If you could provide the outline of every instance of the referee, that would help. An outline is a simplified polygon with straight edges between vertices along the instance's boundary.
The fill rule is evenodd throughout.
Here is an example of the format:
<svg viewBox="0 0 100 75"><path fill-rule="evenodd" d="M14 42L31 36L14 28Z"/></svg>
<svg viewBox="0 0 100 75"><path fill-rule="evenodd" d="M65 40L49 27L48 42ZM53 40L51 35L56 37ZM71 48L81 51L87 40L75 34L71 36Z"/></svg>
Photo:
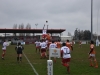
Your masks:
<svg viewBox="0 0 100 75"><path fill-rule="evenodd" d="M24 49L24 48L19 41L18 44L15 48L15 49L17 53L17 60L18 62L22 62L22 52Z"/></svg>

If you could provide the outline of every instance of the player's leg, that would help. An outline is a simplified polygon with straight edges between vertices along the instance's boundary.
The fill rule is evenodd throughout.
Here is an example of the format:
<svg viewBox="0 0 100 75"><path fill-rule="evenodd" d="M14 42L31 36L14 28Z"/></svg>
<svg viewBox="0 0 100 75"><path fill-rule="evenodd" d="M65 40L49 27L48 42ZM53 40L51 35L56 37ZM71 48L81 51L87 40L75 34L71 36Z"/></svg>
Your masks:
<svg viewBox="0 0 100 75"><path fill-rule="evenodd" d="M91 54L89 56L89 60L91 68L93 65L94 67L93 63L93 59Z"/></svg>
<svg viewBox="0 0 100 75"><path fill-rule="evenodd" d="M47 50L47 56L49 56L49 47Z"/></svg>
<svg viewBox="0 0 100 75"><path fill-rule="evenodd" d="M81 48L81 44L79 44L79 48Z"/></svg>
<svg viewBox="0 0 100 75"><path fill-rule="evenodd" d="M17 62L19 62L19 52L17 52Z"/></svg>
<svg viewBox="0 0 100 75"><path fill-rule="evenodd" d="M70 62L70 58L63 59L62 57L62 65L66 67L67 68L67 72L70 73L70 65L69 67Z"/></svg>
<svg viewBox="0 0 100 75"><path fill-rule="evenodd" d="M71 50L73 51L73 46L71 46Z"/></svg>
<svg viewBox="0 0 100 75"><path fill-rule="evenodd" d="M70 73L70 59L69 57L66 61L67 68L67 72Z"/></svg>
<svg viewBox="0 0 100 75"><path fill-rule="evenodd" d="M37 51L37 46L36 48L36 53Z"/></svg>
<svg viewBox="0 0 100 75"><path fill-rule="evenodd" d="M40 56L41 60L43 57L43 51L44 50L40 49L40 54L41 58Z"/></svg>
<svg viewBox="0 0 100 75"><path fill-rule="evenodd" d="M47 52L45 50L45 56L47 59Z"/></svg>
<svg viewBox="0 0 100 75"><path fill-rule="evenodd" d="M43 49L42 57L44 58L47 57L46 50L47 49Z"/></svg>
<svg viewBox="0 0 100 75"><path fill-rule="evenodd" d="M67 59L62 58L62 65L66 67L67 67L66 60Z"/></svg>
<svg viewBox="0 0 100 75"><path fill-rule="evenodd" d="M95 68L98 68L98 64L96 59L94 55L93 59L95 66Z"/></svg>
<svg viewBox="0 0 100 75"><path fill-rule="evenodd" d="M40 45L38 49L39 51L40 54Z"/></svg>
<svg viewBox="0 0 100 75"><path fill-rule="evenodd" d="M56 64L56 57L54 57L54 61Z"/></svg>
<svg viewBox="0 0 100 75"><path fill-rule="evenodd" d="M36 51L40 53L40 46L38 46L37 49L39 51Z"/></svg>
<svg viewBox="0 0 100 75"><path fill-rule="evenodd" d="M22 62L22 51L20 51L19 58L20 62Z"/></svg>
<svg viewBox="0 0 100 75"><path fill-rule="evenodd" d="M1 50L3 51L2 54L2 58L4 61L4 55L5 57L6 50Z"/></svg>

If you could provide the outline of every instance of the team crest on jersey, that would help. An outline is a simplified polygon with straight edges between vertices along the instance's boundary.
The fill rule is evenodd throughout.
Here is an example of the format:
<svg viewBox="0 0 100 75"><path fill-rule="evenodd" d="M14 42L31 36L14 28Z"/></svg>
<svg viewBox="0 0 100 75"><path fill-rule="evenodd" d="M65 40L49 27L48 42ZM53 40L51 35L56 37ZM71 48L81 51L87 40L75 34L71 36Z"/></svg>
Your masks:
<svg viewBox="0 0 100 75"><path fill-rule="evenodd" d="M57 51L58 50L54 50L55 54Z"/></svg>

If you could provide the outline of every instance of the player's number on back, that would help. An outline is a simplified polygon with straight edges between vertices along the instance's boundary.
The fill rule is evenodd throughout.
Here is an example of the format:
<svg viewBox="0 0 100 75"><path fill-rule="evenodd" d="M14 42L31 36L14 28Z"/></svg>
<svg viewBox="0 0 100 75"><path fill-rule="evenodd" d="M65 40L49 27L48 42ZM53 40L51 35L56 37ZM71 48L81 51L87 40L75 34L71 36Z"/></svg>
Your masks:
<svg viewBox="0 0 100 75"><path fill-rule="evenodd" d="M68 52L67 53L67 48L64 48L64 54L65 56Z"/></svg>
<svg viewBox="0 0 100 75"><path fill-rule="evenodd" d="M42 43L42 47L45 47L47 45L43 44Z"/></svg>

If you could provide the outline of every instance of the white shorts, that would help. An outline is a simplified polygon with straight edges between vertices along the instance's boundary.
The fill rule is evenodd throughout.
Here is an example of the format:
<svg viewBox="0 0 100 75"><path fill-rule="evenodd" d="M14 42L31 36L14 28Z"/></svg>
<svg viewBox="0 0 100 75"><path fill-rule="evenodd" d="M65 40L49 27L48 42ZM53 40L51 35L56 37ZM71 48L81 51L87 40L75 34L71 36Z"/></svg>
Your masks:
<svg viewBox="0 0 100 75"><path fill-rule="evenodd" d="M90 54L90 56L95 57L95 54Z"/></svg>
<svg viewBox="0 0 100 75"><path fill-rule="evenodd" d="M6 48L2 48L2 50L6 50Z"/></svg>

